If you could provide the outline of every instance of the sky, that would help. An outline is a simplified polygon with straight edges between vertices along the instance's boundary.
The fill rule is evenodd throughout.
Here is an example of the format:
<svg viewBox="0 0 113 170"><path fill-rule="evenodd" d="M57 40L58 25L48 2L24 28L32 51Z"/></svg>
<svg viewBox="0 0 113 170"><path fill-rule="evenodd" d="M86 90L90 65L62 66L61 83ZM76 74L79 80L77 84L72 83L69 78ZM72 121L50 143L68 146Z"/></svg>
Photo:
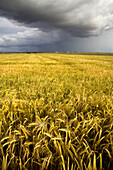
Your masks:
<svg viewBox="0 0 113 170"><path fill-rule="evenodd" d="M113 0L52 0L0 0L0 52L41 52L64 51L91 52L113 52Z"/></svg>

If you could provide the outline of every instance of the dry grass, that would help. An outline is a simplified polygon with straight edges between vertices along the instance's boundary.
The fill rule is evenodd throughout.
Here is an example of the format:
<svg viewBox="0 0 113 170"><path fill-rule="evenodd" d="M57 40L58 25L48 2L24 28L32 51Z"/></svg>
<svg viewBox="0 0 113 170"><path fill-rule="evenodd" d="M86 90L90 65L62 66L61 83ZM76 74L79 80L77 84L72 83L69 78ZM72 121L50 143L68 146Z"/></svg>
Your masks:
<svg viewBox="0 0 113 170"><path fill-rule="evenodd" d="M74 170L76 169L80 170L87 169L92 170L101 169L99 170L113 169L113 64L113 56L107 56L70 55L62 54L1 54L0 57L0 118L0 169L4 170L5 169L47 169L51 170L53 169Z"/></svg>

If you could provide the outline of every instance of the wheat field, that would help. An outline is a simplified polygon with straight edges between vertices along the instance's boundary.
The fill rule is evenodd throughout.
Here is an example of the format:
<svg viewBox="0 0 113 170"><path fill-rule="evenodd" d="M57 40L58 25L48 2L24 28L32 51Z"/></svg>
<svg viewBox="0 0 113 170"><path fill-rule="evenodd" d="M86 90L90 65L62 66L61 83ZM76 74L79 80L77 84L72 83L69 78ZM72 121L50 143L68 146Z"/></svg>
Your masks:
<svg viewBox="0 0 113 170"><path fill-rule="evenodd" d="M106 170L113 169L113 56L101 55L85 55L69 54L47 53L27 54L25 53L15 54L0 54L0 169L4 170L8 169L33 170L85 170Z"/></svg>

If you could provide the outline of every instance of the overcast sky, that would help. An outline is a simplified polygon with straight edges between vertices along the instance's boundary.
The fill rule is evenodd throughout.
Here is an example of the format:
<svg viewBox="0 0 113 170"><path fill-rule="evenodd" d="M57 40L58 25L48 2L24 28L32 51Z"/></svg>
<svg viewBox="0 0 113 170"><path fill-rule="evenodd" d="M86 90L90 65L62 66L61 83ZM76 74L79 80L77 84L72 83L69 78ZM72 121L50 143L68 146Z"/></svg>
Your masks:
<svg viewBox="0 0 113 170"><path fill-rule="evenodd" d="M104 52L113 52L113 0L53 0L0 0L0 52L7 52L38 51L87 51L91 52L95 51Z"/></svg>

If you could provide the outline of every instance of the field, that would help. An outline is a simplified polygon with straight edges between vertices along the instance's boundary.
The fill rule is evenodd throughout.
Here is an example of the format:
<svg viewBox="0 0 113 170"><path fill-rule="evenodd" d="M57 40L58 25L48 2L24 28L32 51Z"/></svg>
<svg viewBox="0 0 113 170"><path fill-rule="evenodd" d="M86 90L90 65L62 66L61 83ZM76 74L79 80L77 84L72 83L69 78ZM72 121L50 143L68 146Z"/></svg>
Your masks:
<svg viewBox="0 0 113 170"><path fill-rule="evenodd" d="M87 55L47 53L32 54L18 54L0 54L0 169L4 170L9 169L42 170L46 169L51 170L84 170L82 169L91 170L107 170L113 169L113 56L101 55Z"/></svg>

